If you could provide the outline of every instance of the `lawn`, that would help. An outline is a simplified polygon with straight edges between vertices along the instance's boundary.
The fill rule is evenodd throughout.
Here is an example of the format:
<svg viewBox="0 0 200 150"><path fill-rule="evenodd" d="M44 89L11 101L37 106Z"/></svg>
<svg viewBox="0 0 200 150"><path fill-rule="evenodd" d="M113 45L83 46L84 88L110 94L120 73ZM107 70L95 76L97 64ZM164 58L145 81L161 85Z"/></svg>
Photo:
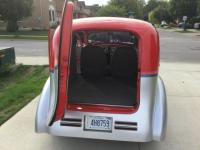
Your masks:
<svg viewBox="0 0 200 150"><path fill-rule="evenodd" d="M47 38L48 32L46 31L21 31L13 32L1 31L0 29L0 39L28 39L41 40L45 40L49 39Z"/></svg>
<svg viewBox="0 0 200 150"><path fill-rule="evenodd" d="M4 73L0 73L0 125L7 120L22 108L34 98L38 95L39 95L41 91L44 84L48 77L48 67L46 66L33 66L24 65L20 65L13 67Z"/></svg>

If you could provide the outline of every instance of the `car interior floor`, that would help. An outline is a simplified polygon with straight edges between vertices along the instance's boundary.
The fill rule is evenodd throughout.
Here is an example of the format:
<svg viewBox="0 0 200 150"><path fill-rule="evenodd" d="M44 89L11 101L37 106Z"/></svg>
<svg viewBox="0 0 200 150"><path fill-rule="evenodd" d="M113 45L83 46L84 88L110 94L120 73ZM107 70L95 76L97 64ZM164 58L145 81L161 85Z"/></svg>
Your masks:
<svg viewBox="0 0 200 150"><path fill-rule="evenodd" d="M69 86L70 84L68 91L69 99L69 103L93 104L98 104L115 105L128 106L132 106L135 104L136 92L136 86L134 81L122 80L116 79L109 77L105 77L101 79L86 79L80 75L75 78L71 78L69 81Z"/></svg>

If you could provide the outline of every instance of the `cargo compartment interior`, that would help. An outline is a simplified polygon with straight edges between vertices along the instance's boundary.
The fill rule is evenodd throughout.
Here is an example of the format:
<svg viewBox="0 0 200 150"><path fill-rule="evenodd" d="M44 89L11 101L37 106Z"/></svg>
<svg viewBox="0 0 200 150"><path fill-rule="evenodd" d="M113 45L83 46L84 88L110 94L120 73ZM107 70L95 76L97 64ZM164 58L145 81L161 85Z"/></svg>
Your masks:
<svg viewBox="0 0 200 150"><path fill-rule="evenodd" d="M75 104L96 104L118 106L132 106L136 105L137 89L138 61L137 40L134 35L128 32L116 31L87 31L87 43L84 37L83 32L73 33L73 37L72 44L70 60L70 73L68 83L68 89L67 93L68 97L68 103Z"/></svg>

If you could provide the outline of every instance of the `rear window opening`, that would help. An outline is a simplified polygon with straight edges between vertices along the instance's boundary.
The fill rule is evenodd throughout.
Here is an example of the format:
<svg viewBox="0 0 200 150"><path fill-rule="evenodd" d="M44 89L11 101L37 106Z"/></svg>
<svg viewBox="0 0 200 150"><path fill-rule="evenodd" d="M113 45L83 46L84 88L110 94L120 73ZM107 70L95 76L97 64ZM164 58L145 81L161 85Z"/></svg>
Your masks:
<svg viewBox="0 0 200 150"><path fill-rule="evenodd" d="M88 104L97 105L95 104L114 106L136 106L137 102L138 61L138 49L137 38L132 33L121 31L79 31L72 34L73 36L70 61L70 73L68 83L68 104Z"/></svg>

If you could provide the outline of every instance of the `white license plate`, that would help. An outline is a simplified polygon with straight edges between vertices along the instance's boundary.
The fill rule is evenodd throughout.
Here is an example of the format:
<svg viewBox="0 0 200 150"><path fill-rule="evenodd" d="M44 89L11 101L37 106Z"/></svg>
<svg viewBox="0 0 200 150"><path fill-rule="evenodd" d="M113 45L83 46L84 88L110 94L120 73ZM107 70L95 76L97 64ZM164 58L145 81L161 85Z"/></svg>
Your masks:
<svg viewBox="0 0 200 150"><path fill-rule="evenodd" d="M85 126L84 126L85 128L83 129L87 130L102 131L108 132L112 132L112 121L113 123L112 117L96 116L85 116Z"/></svg>

